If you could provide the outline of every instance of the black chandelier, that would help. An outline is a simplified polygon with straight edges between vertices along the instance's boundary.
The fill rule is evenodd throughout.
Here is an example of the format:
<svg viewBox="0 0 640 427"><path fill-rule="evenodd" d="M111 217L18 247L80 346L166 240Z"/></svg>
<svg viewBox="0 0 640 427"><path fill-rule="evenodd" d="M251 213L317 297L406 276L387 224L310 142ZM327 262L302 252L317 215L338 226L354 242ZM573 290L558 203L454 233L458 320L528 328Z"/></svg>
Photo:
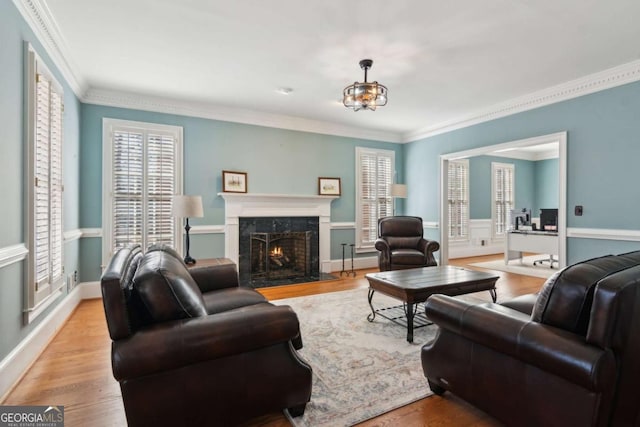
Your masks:
<svg viewBox="0 0 640 427"><path fill-rule="evenodd" d="M371 68L373 61L370 59L364 59L359 62L360 67L364 70L364 82L355 82L351 85L347 86L343 91L343 103L345 107L352 108L355 112L362 109L375 111L377 107L386 105L387 101L387 88L383 85L376 82L367 82L367 71Z"/></svg>

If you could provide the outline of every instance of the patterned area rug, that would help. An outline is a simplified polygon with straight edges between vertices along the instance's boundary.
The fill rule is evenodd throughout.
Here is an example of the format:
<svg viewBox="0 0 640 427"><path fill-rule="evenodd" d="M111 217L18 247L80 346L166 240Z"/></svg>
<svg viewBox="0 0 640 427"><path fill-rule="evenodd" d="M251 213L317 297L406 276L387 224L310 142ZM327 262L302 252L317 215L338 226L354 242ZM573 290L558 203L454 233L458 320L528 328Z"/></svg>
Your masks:
<svg viewBox="0 0 640 427"><path fill-rule="evenodd" d="M537 255L539 256L531 256L523 257L522 262L515 260L510 261L509 265L505 264L503 259L493 261L474 263L469 265L489 269L507 272L536 277L545 278L549 277L558 271L558 263L554 263L552 268L549 267L549 263L538 264L534 266L533 262L540 259L547 259L548 256Z"/></svg>
<svg viewBox="0 0 640 427"><path fill-rule="evenodd" d="M307 406L304 416L290 419L294 426L349 426L413 402L432 394L422 371L420 356L421 346L435 337L435 325L414 330L414 344L406 342L406 329L379 316L372 322L367 321L367 316L371 311L367 301L367 288L333 293L272 301L275 305L291 305L299 317L304 346L300 353L313 369L313 387L311 400ZM398 301L376 292L372 301L376 308L398 305Z"/></svg>

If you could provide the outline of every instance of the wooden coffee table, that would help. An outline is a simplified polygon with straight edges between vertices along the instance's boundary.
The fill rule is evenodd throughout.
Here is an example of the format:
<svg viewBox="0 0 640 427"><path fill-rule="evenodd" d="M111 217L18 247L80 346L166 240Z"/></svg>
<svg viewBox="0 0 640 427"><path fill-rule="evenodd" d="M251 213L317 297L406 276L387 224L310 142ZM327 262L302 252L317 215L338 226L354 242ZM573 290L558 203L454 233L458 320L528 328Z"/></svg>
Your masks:
<svg viewBox="0 0 640 427"><path fill-rule="evenodd" d="M431 267L389 271L376 273L369 273L365 275L369 283L368 301L372 311L367 318L371 323L377 314L399 324L407 327L407 342L413 342L414 321L418 303L426 301L428 297L434 294L444 294L450 296L454 296L488 290L494 302L496 302L496 293L495 284L499 276L486 272L477 271L453 266L437 266ZM378 309L374 309L372 302L373 295L377 291L403 302L403 305ZM422 315L415 327L425 326L431 323Z"/></svg>

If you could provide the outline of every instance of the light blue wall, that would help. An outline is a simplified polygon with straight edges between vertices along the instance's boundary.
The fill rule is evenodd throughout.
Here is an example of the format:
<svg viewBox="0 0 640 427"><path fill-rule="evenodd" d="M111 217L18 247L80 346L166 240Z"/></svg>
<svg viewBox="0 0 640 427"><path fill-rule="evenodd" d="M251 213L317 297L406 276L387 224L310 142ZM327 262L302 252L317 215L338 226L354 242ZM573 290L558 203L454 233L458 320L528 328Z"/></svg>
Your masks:
<svg viewBox="0 0 640 427"><path fill-rule="evenodd" d="M558 184L559 176L559 159L548 159L535 162L535 201L533 215L535 217L539 216L539 210L543 208L558 208L559 200L559 188Z"/></svg>
<svg viewBox="0 0 640 427"><path fill-rule="evenodd" d="M64 231L79 228L78 206L79 188L79 159L80 103L31 30L11 1L0 1L0 121L0 194L3 202L0 225L0 248L21 244L25 244L26 217L24 212L26 188L25 173L27 149L24 137L23 121L25 104L23 100L24 82L25 42L30 42L38 54L63 86L65 95L63 160L65 193L63 201ZM27 263L24 261L0 268L0 361L4 358L24 337L38 325L55 304L28 326L23 325L24 291ZM64 243L64 261L65 271L68 275L78 268L78 255L79 241Z"/></svg>
<svg viewBox="0 0 640 427"><path fill-rule="evenodd" d="M102 184L102 118L112 118L182 126L184 131L184 192L203 195L204 217L190 221L191 225L224 225L224 200L216 194L222 191L221 170L234 170L248 172L248 192L253 193L296 194L317 194L317 178L322 177L341 177L342 196L332 202L331 221L336 222L355 222L355 146L362 146L393 150L396 154L396 168L402 177L403 145L255 126L207 119L85 104L82 108L81 193L80 219L83 228L101 228ZM220 234L194 235L191 255L197 257L224 256L224 237ZM98 248L100 239L93 239L99 243L86 243L88 251L82 253L81 280L96 280L99 274L100 257ZM331 259L341 258L340 242L354 242L353 230L333 230L332 235Z"/></svg>
<svg viewBox="0 0 640 427"><path fill-rule="evenodd" d="M515 177L514 181L515 193L515 208L532 208L535 201L535 162L524 160L507 158L492 156L477 156L469 159L469 191L470 219L490 219L492 214L491 211L491 189L492 185L491 164L495 162L509 164L513 164L515 169Z"/></svg>
<svg viewBox="0 0 640 427"><path fill-rule="evenodd" d="M568 212L567 223L569 227L577 227L611 229L639 229L637 217L628 213L640 210L640 186L635 185L637 165L640 156L640 83L636 82L510 116L412 142L405 147L405 175L409 190L406 208L408 214L421 216L427 221L439 221L438 183L440 171L439 155L564 131L568 132L567 151L567 192ZM589 257L640 246L623 242L613 242L605 248L597 242L568 240L568 263ZM584 216L578 217L573 215L573 205L584 205ZM418 190L422 183L436 183L426 189Z"/></svg>

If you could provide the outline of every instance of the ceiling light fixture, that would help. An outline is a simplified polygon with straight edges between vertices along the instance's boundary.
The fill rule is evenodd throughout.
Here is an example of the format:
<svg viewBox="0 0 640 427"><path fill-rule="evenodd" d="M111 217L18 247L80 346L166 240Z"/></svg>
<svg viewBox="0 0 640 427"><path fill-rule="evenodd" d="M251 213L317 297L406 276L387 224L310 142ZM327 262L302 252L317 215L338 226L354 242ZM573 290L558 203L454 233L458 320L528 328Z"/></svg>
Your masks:
<svg viewBox="0 0 640 427"><path fill-rule="evenodd" d="M367 82L367 71L371 68L373 61L370 59L364 59L359 62L360 67L364 70L364 82L355 82L351 85L347 86L343 91L343 103L345 107L352 108L355 112L362 109L375 111L377 107L386 105L387 101L387 88L383 85L376 82Z"/></svg>

